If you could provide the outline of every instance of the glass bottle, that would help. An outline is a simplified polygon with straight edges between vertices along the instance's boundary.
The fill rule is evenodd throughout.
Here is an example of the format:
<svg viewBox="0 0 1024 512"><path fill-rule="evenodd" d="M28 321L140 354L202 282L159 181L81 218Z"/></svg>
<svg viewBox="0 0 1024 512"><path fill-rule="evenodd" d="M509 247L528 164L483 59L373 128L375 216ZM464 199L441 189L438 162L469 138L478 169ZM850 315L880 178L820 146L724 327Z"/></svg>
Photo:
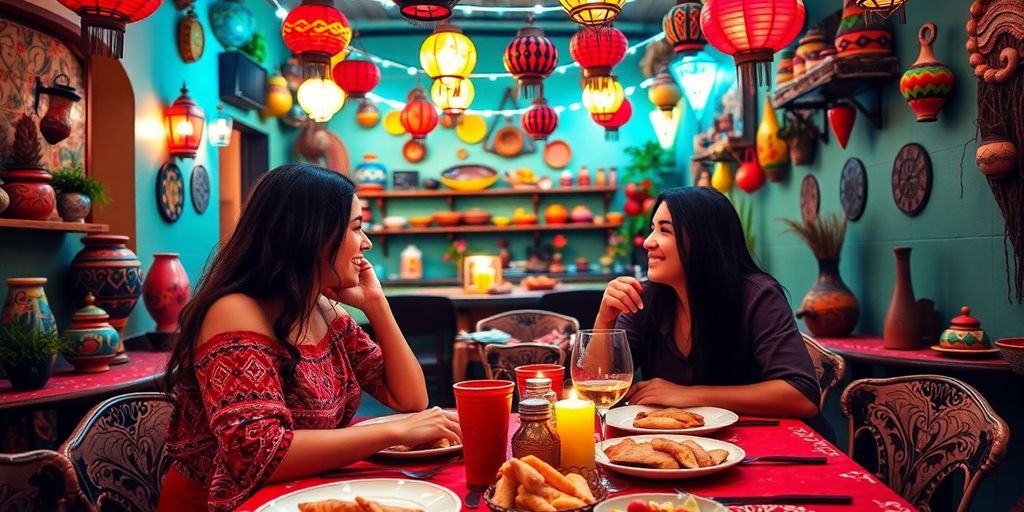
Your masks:
<svg viewBox="0 0 1024 512"><path fill-rule="evenodd" d="M552 389L552 382L550 378L542 377L530 378L525 380L526 388L522 399L533 398L539 398L549 402L551 409L551 422L553 427L556 427L554 410L555 404L558 399L557 395Z"/></svg>
<svg viewBox="0 0 1024 512"><path fill-rule="evenodd" d="M513 456L517 458L533 455L556 468L560 467L560 438L551 423L551 404L542 398L527 398L519 402L519 410L521 425L513 436L511 445Z"/></svg>

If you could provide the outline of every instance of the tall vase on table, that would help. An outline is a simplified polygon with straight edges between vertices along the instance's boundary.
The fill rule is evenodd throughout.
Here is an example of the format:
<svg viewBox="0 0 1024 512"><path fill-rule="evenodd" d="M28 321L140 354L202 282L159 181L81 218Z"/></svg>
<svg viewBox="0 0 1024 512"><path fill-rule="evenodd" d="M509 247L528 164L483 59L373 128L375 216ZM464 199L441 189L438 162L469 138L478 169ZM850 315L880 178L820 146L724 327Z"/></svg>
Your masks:
<svg viewBox="0 0 1024 512"><path fill-rule="evenodd" d="M894 249L896 260L896 273L892 297L884 325L883 344L884 348L895 350L914 350L924 348L922 341L922 334L919 310L914 294L911 278L910 265L911 247L899 247Z"/></svg>
<svg viewBox="0 0 1024 512"><path fill-rule="evenodd" d="M154 349L161 350L169 347L169 342L178 328L179 314L189 299L190 295L190 285L187 273L181 263L177 253L154 253L154 261L147 274L143 284L143 296L146 309L156 322L154 332L146 333Z"/></svg>
<svg viewBox="0 0 1024 512"><path fill-rule="evenodd" d="M53 335L57 333L56 321L48 302L44 288L47 278L13 278L7 280L8 292L0 312L0 326L5 327L20 326L27 329L27 334L38 335ZM51 374L56 355L55 351L49 357L25 360L23 353L16 364L5 360L3 366L4 375L10 380L13 390L35 390L44 387Z"/></svg>
<svg viewBox="0 0 1024 512"><path fill-rule="evenodd" d="M110 314L109 322L118 332L120 340L117 350L117 355L111 364L120 364L128 361L128 357L124 351L124 328L130 315L142 293L142 272L140 260L126 245L130 237L115 235L90 235L83 237L82 242L85 246L76 256L71 264L71 284L72 292L79 302L75 307L84 307L83 300L90 292L96 297L96 305Z"/></svg>

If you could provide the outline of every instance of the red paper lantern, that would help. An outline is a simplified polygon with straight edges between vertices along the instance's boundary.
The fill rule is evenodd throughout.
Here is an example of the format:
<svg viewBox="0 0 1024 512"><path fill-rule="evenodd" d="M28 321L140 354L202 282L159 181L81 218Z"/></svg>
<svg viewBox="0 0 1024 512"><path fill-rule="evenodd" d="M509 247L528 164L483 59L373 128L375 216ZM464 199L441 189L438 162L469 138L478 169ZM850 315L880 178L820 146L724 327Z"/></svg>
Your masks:
<svg viewBox="0 0 1024 512"><path fill-rule="evenodd" d="M703 50L707 42L704 38L700 25L700 14L702 6L699 1L691 0L677 0L677 5L670 9L663 19L663 30L667 41L672 44L676 54L691 55Z"/></svg>
<svg viewBox="0 0 1024 512"><path fill-rule="evenodd" d="M439 119L434 105L426 100L425 92L420 88L416 88L410 94L408 104L402 109L400 116L400 122L407 132L412 135L413 140L422 140L437 126Z"/></svg>
<svg viewBox="0 0 1024 512"><path fill-rule="evenodd" d="M363 98L378 85L381 78L381 73L379 69L372 61L347 59L342 61L335 65L332 71L333 79L346 94L350 98Z"/></svg>
<svg viewBox="0 0 1024 512"><path fill-rule="evenodd" d="M411 23L419 25L427 25L436 24L447 20L452 16L454 5L458 3L458 0L393 0L402 16Z"/></svg>
<svg viewBox="0 0 1024 512"><path fill-rule="evenodd" d="M588 29L583 29L574 34L570 41L570 55L581 67L588 82L594 82L606 79L612 75L612 68L623 60L627 50L628 41L625 35L618 29L611 27L602 27L596 30Z"/></svg>
<svg viewBox="0 0 1024 512"><path fill-rule="evenodd" d="M346 49L352 37L352 30L345 15L333 6L333 0L302 0L302 4L290 11L281 26L281 34L285 44L292 52L298 55L303 67L303 78L329 78L331 57Z"/></svg>
<svg viewBox="0 0 1024 512"><path fill-rule="evenodd" d="M535 140L546 140L554 131L557 128L559 120L557 112L553 108L549 106L544 98L537 98L521 119L522 126L525 132Z"/></svg>
<svg viewBox="0 0 1024 512"><path fill-rule="evenodd" d="M201 143L205 122L205 113L188 94L188 90L183 82L180 96L168 107L164 111L164 123L167 134L169 151L171 155L194 159Z"/></svg>
<svg viewBox="0 0 1024 512"><path fill-rule="evenodd" d="M121 59L123 53L123 38L126 24L139 21L151 15L160 5L163 0L57 0L63 5L81 16L81 31L82 47L90 54Z"/></svg>
<svg viewBox="0 0 1024 512"><path fill-rule="evenodd" d="M543 95L543 80L549 76L557 66L558 52L555 46L544 35L542 30L532 25L532 17L527 25L519 30L516 37L507 46L504 53L504 61L505 67L517 80L517 86L521 88L527 98Z"/></svg>
<svg viewBox="0 0 1024 512"><path fill-rule="evenodd" d="M605 139L609 141L617 141L619 128L626 124L631 119L633 111L631 103L628 99L624 99L620 107L608 120L604 121L600 120L599 116L592 114L592 119L599 125L605 127Z"/></svg>
<svg viewBox="0 0 1024 512"><path fill-rule="evenodd" d="M708 42L717 49L733 56L737 65L741 86L746 88L765 83L770 75L770 65L773 59L773 54L792 43L803 28L806 13L803 0L706 0L701 12L701 29Z"/></svg>

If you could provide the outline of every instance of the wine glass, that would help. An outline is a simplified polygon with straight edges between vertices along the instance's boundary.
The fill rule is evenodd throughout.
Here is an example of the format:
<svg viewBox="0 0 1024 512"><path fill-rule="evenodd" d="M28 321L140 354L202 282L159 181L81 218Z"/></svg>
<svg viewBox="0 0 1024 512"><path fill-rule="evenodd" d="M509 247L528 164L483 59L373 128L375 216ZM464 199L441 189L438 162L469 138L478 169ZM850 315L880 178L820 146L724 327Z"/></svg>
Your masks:
<svg viewBox="0 0 1024 512"><path fill-rule="evenodd" d="M570 370L574 388L579 395L594 402L600 419L600 438L602 449L606 436L606 412L625 395L631 386L634 369L626 331L621 329L592 329L578 331L572 349ZM598 466L598 470L603 484L611 493L625 490L628 486L628 482L610 480Z"/></svg>

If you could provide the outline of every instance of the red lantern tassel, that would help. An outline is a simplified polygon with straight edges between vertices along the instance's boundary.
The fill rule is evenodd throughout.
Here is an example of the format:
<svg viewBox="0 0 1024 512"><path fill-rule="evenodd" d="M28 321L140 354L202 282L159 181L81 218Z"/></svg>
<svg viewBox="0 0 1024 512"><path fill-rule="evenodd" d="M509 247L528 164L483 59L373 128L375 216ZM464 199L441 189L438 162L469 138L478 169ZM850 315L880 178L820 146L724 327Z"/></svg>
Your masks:
<svg viewBox="0 0 1024 512"><path fill-rule="evenodd" d="M82 28L81 32L83 47L88 49L89 54L120 59L123 55L123 41L125 29L125 23L113 22L108 18L86 14L82 14Z"/></svg>

